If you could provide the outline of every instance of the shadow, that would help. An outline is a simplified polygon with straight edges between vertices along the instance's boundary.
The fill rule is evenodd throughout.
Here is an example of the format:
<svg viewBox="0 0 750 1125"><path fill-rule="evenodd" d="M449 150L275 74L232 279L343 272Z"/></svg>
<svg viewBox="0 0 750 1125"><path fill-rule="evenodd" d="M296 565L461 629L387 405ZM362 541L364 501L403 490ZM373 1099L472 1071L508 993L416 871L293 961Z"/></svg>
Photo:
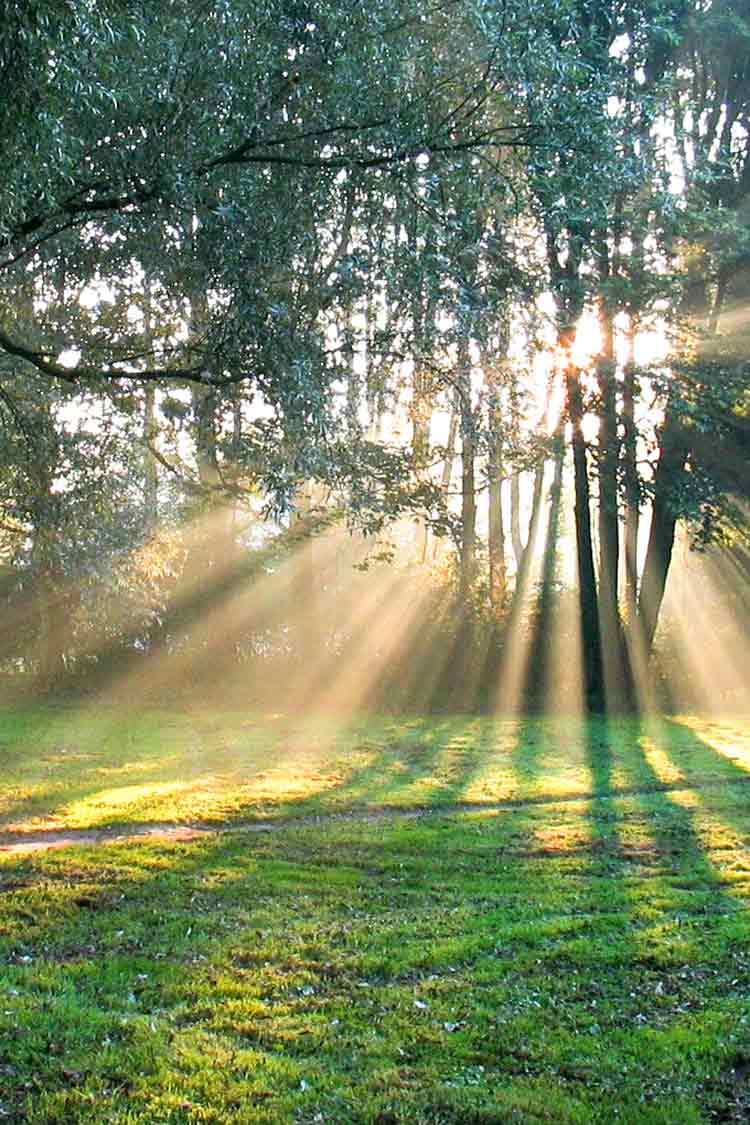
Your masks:
<svg viewBox="0 0 750 1125"><path fill-rule="evenodd" d="M347 776L356 791L405 794L446 754L455 753L455 773L444 789L454 799L474 783L492 745L512 767L517 804L495 811L360 823L345 820L296 826L271 834L84 849L0 864L4 924L0 937L0 970L6 990L0 1030L13 1048L12 1023L23 1015L23 1057L34 1059L34 1081L0 1071L4 1105L49 1120L91 1120L105 1102L110 1119L198 1120L205 1107L229 1120L240 1105L269 1119L418 1120L443 1121L541 1119L550 1096L558 1120L609 1120L614 1105L625 1121L701 1119L713 1108L710 1075L719 1083L738 1046L699 1047L689 1038L692 1014L718 1033L744 1000L727 1008L735 966L723 918L744 918L695 825L692 812L672 799L650 757L653 729L638 722L523 720L516 727L460 717L437 722L383 720L371 759ZM579 774L577 800L559 800L572 790L567 768ZM366 726L346 732L354 745L366 737ZM405 767L390 781L388 763ZM76 1096L96 1098L81 1109Z"/></svg>
<svg viewBox="0 0 750 1125"><path fill-rule="evenodd" d="M14 715L14 732L4 745L6 788L0 818L4 825L34 820L89 828L123 826L146 821L215 821L300 815L341 809L456 802L472 783L487 754L486 720L460 716L436 721L369 716L344 722L336 716L253 718L242 715L150 714L124 715L121 709L103 710L92 712L58 710L43 718L34 712L25 719Z"/></svg>

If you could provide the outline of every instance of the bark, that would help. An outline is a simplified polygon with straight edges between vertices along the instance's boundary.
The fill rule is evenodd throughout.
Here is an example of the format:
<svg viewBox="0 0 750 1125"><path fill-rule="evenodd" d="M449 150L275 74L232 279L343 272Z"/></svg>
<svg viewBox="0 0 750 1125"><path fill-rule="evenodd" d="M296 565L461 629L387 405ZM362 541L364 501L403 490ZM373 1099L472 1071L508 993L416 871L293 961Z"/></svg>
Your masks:
<svg viewBox="0 0 750 1125"><path fill-rule="evenodd" d="M295 624L298 641L298 656L303 666L309 666L320 651L319 580L316 552L316 537L313 531L314 505L313 484L309 482L298 490L292 527L300 529L300 537L296 545L293 560L294 576L292 584L291 616Z"/></svg>
<svg viewBox="0 0 750 1125"><path fill-rule="evenodd" d="M673 405L668 400L660 436L660 458L654 476L651 527L641 582L638 609L638 639L645 659L651 653L673 551L678 513L675 491L684 471L690 448L690 436L681 424ZM681 303L681 313L695 327L705 330L712 317L717 323L721 309L717 298L711 311L706 276L706 259L704 251L698 247L686 258L687 276Z"/></svg>
<svg viewBox="0 0 750 1125"><path fill-rule="evenodd" d="M571 422L575 493L575 517L580 616L585 696L589 709L600 710L604 702L604 693L599 612L594 564L586 445L582 428L584 409L579 373L570 361L566 373L568 415Z"/></svg>
<svg viewBox="0 0 750 1125"><path fill-rule="evenodd" d="M521 568L524 550L520 527L520 473L515 469L511 476L511 534L513 553L515 558L517 572Z"/></svg>
<svg viewBox="0 0 750 1125"><path fill-rule="evenodd" d="M38 574L36 586L37 620L37 648L38 680L43 690L50 690L61 681L66 671L65 656L70 629L70 614L73 607L66 595L66 582L57 562L53 531L41 527L35 537L34 552L37 556Z"/></svg>
<svg viewBox="0 0 750 1125"><path fill-rule="evenodd" d="M456 440L458 434L459 412L455 400L450 410L449 429L446 444L446 450L441 477L441 490L447 504L452 480L455 457ZM439 540L436 536L433 549L433 558L437 557L439 546Z"/></svg>
<svg viewBox="0 0 750 1125"><path fill-rule="evenodd" d="M158 429L155 408L155 387L149 383L144 390L143 437L146 448L144 453L143 474L143 492L148 524L153 527L157 520L158 496L158 473L156 459L150 451L156 440Z"/></svg>
<svg viewBox="0 0 750 1125"><path fill-rule="evenodd" d="M632 315L629 330L629 354L623 375L623 401L622 414L624 431L623 435L622 456L625 500L624 559L624 588L625 616L629 629L635 625L637 614L638 576L638 544L640 513L640 484L637 466L637 435L635 418L636 380L633 349L634 337L637 330L637 319Z"/></svg>
<svg viewBox="0 0 750 1125"><path fill-rule="evenodd" d="M468 345L466 340L460 346L458 371L461 419L461 459L462 469L459 598L463 605L468 603L476 575L476 505L475 482L475 455L476 451L475 424L471 403L471 374Z"/></svg>
<svg viewBox="0 0 750 1125"><path fill-rule="evenodd" d="M502 711L518 711L523 705L527 684L531 646L527 646L523 634L523 619L529 600L531 572L543 507L543 487L545 463L536 470L527 545L522 551L507 621L504 631L502 651L497 680L497 688L492 699L493 708Z"/></svg>
<svg viewBox="0 0 750 1125"><path fill-rule="evenodd" d="M664 594L674 541L677 518L673 495L674 487L684 469L688 451L686 436L671 412L667 414L661 433L661 454L655 474L650 534L641 582L639 605L639 638L647 654L651 650Z"/></svg>
<svg viewBox="0 0 750 1125"><path fill-rule="evenodd" d="M617 416L613 310L603 298L600 304L600 323L603 345L597 366L597 377L600 405L599 416L598 467L599 501L598 508L599 552L599 605L602 658L608 709L622 710L625 700L625 684L621 626L618 604L619 538L618 501L618 478L619 446Z"/></svg>
<svg viewBox="0 0 750 1125"><path fill-rule="evenodd" d="M216 394L212 388L201 385L191 387L194 422L195 426L194 433L196 462L199 481L208 491L217 489L221 482L217 452L216 410L217 406Z"/></svg>
<svg viewBox="0 0 750 1125"><path fill-rule="evenodd" d="M562 488L564 453L562 426L557 436L557 446L554 459L554 474L549 493L549 510L535 618L535 628L530 665L536 679L536 692L546 704L550 694L550 637L555 601L554 595L557 572L559 531L562 506Z"/></svg>
<svg viewBox="0 0 750 1125"><path fill-rule="evenodd" d="M458 431L458 426L459 414L454 402L451 412L449 422L449 431L446 446L446 455L444 460L441 481L441 486L443 493L447 494L450 488L453 472L453 468L455 457L455 448Z"/></svg>
<svg viewBox="0 0 750 1125"><path fill-rule="evenodd" d="M618 492L618 463L619 457L617 423L615 371L612 320L608 314L602 318L605 332L605 347L597 367L597 378L601 404L600 408L598 454L599 502L598 511L599 549L599 587L603 618L616 626L617 618L618 565L619 558Z"/></svg>
<svg viewBox="0 0 750 1125"><path fill-rule="evenodd" d="M154 383L147 383L144 389L143 432L144 449L143 470L143 491L147 522L151 528L155 527L157 520L158 494L158 473L157 462L152 452L157 439L158 427L156 416L156 389ZM150 283L145 280L144 285L144 332L145 350L150 350L153 345L153 332Z"/></svg>
<svg viewBox="0 0 750 1125"><path fill-rule="evenodd" d="M505 554L505 535L502 505L502 481L500 461L496 460L490 466L489 501L488 550L489 560L489 585L491 606L495 614L503 609L507 593L507 572Z"/></svg>
<svg viewBox="0 0 750 1125"><path fill-rule="evenodd" d="M519 619L528 593L532 565L534 558L543 508L543 487L546 465L546 460L536 468L534 479L528 537L525 546L521 545L520 560L516 574L509 628Z"/></svg>
<svg viewBox="0 0 750 1125"><path fill-rule="evenodd" d="M506 539L502 504L504 479L502 437L502 422L499 404L499 386L493 374L487 374L487 386L490 396L490 444L488 460L489 490L488 537L489 587L490 605L496 617L504 606L507 594ZM492 371L492 364L483 357L486 374Z"/></svg>

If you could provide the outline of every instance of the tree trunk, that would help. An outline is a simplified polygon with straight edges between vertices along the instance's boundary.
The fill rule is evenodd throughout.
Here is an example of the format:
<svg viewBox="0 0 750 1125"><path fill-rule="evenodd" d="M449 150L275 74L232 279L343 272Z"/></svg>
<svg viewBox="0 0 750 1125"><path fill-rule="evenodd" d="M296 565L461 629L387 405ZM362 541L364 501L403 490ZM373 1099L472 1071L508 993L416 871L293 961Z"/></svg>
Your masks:
<svg viewBox="0 0 750 1125"><path fill-rule="evenodd" d="M619 533L618 510L618 477L619 447L617 417L613 312L603 299L600 305L600 322L603 346L597 366L597 378L600 398L598 456L599 503L598 510L599 550L599 603L602 658L608 709L622 710L625 700L625 684L621 629L618 604Z"/></svg>
<svg viewBox="0 0 750 1125"><path fill-rule="evenodd" d="M532 565L535 554L543 506L543 486L546 467L546 460L536 468L534 479L528 535L525 547L521 539L520 560L516 575L509 624L512 629L519 620L529 592Z"/></svg>
<svg viewBox="0 0 750 1125"><path fill-rule="evenodd" d="M488 464L489 486L488 535L489 585L490 606L496 618L503 609L507 594L507 573L504 518L502 505L504 476L503 461L503 442L502 421L499 401L500 387L492 371L493 363L483 356L486 382L490 400L489 422L490 426Z"/></svg>
<svg viewBox="0 0 750 1125"><path fill-rule="evenodd" d="M582 428L583 414L583 402L578 370L569 359L566 376L568 415L571 421L575 493L575 517L581 634L583 661L583 677L586 701L590 710L601 710L604 700L601 641L593 550L586 446Z"/></svg>
<svg viewBox="0 0 750 1125"><path fill-rule="evenodd" d="M298 658L303 667L310 667L310 662L317 658L320 648L318 571L316 553L316 539L312 526L314 511L314 492L312 482L307 482L298 491L292 526L300 527L300 537L296 545L293 558L294 578L292 584L291 618L296 627L298 643Z"/></svg>
<svg viewBox="0 0 750 1125"><path fill-rule="evenodd" d="M70 629L71 599L66 596L66 581L60 565L56 539L55 498L50 491L50 478L47 466L39 464L37 468L42 494L48 498L42 519L35 529L32 557L36 574L35 590L37 629L37 653L38 681L42 691L52 690L66 674L65 656Z"/></svg>
<svg viewBox="0 0 750 1125"><path fill-rule="evenodd" d="M624 430L622 451L625 500L625 532L624 536L625 558L624 574L625 614L629 629L635 626L637 611L638 571L638 541L640 514L640 485L637 464L637 435L635 419L636 383L634 360L634 338L637 331L637 320L632 315L629 330L629 354L623 377L623 404L622 413Z"/></svg>
<svg viewBox="0 0 750 1125"><path fill-rule="evenodd" d="M144 446L143 465L143 494L147 525L153 530L158 521L158 472L156 459L151 451L155 445L158 434L158 426L156 418L156 388L152 382L148 382L144 389L143 427L142 432ZM150 282L146 279L144 283L144 297L143 316L145 352L153 348L153 326Z"/></svg>
<svg viewBox="0 0 750 1125"><path fill-rule="evenodd" d="M446 445L446 449L441 478L441 491L447 505L453 475L456 441L458 433L459 411L454 399L451 409L449 421L449 430ZM433 558L437 557L439 542L436 536L433 551Z"/></svg>
<svg viewBox="0 0 750 1125"><path fill-rule="evenodd" d="M520 527L520 473L515 469L511 475L511 538L517 573L521 569L524 550Z"/></svg>
<svg viewBox="0 0 750 1125"><path fill-rule="evenodd" d="M558 542L561 511L563 467L565 450L561 426L556 437L556 448L554 460L554 473L549 495L550 503L535 618L535 629L530 664L537 681L532 685L539 700L547 707L553 686L550 682L550 660L551 654L550 637L553 625L553 614L556 608L554 595L558 561Z"/></svg>
<svg viewBox="0 0 750 1125"><path fill-rule="evenodd" d="M471 403L471 373L467 340L460 345L458 374L461 403L461 451L462 473L461 533L459 587L459 598L464 607L468 604L476 575L476 507L475 484L475 425Z"/></svg>
<svg viewBox="0 0 750 1125"><path fill-rule="evenodd" d="M431 382L428 376L415 370L412 400L410 407L410 413L412 424L412 458L416 480L424 479L430 451L430 430L433 406L433 398ZM425 518L417 517L414 526L414 546L420 561L424 561L427 550L429 531Z"/></svg>
<svg viewBox="0 0 750 1125"><path fill-rule="evenodd" d="M677 518L672 497L674 486L684 469L688 451L686 437L668 407L661 433L661 453L654 480L651 527L645 562L641 582L639 605L639 639L647 655L651 650L665 589L674 541Z"/></svg>
<svg viewBox="0 0 750 1125"><path fill-rule="evenodd" d="M505 553L505 535L502 505L502 489L501 466L496 458L490 467L489 500L488 549L489 561L489 584L490 604L496 616L503 608L507 592L507 573Z"/></svg>
<svg viewBox="0 0 750 1125"><path fill-rule="evenodd" d="M156 440L158 431L155 408L155 386L150 382L146 387L144 393L143 428L143 438L146 448L144 452L143 467L143 494L147 523L152 528L156 525L158 516L158 473L156 459L150 451Z"/></svg>

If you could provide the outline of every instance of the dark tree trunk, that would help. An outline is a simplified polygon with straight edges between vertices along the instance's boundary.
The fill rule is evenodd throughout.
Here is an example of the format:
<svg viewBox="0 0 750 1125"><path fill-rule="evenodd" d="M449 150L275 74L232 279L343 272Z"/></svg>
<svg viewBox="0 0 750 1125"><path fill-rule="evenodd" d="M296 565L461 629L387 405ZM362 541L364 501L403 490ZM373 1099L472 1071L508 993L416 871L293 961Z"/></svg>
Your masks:
<svg viewBox="0 0 750 1125"><path fill-rule="evenodd" d="M40 573L37 585L38 654L38 671L39 683L43 690L50 690L60 683L66 672L65 654L70 634L70 607L65 596L64 577L51 567L45 569Z"/></svg>
<svg viewBox="0 0 750 1125"><path fill-rule="evenodd" d="M590 498L586 446L582 428L584 409L578 370L570 362L566 374L568 414L572 430L572 445L574 466L576 539L584 687L587 706L592 710L601 710L604 704L604 693L599 613L594 562L590 507Z"/></svg>
<svg viewBox="0 0 750 1125"><path fill-rule="evenodd" d="M675 485L684 469L688 451L686 436L669 409L661 432L661 453L654 479L651 528L641 583L639 606L639 639L646 653L650 653L664 595L674 542L677 519L673 493Z"/></svg>
<svg viewBox="0 0 750 1125"><path fill-rule="evenodd" d="M449 429L446 444L446 450L441 477L441 490L446 506L447 504L452 481L456 450L456 441L458 433L459 411L454 400L451 410L449 421ZM439 537L435 537L433 549L433 558L437 557L440 541Z"/></svg>
<svg viewBox="0 0 750 1125"><path fill-rule="evenodd" d="M511 537L517 572L521 568L524 550L520 526L520 473L515 469L511 476Z"/></svg>
<svg viewBox="0 0 750 1125"><path fill-rule="evenodd" d="M555 590L558 562L558 544L561 510L564 451L562 428L556 436L556 448L554 460L554 473L549 495L550 502L535 618L535 628L530 666L535 679L533 686L539 704L547 705L553 686L550 681L550 640L555 610Z"/></svg>
<svg viewBox="0 0 750 1125"><path fill-rule="evenodd" d="M490 397L490 429L488 463L489 487L488 534L489 586L490 603L495 619L503 609L507 596L506 537L502 505L504 476L503 457L503 436L501 412L499 403L500 387L494 375L492 361L483 356L487 389Z"/></svg>
<svg viewBox="0 0 750 1125"><path fill-rule="evenodd" d="M602 353L596 368L600 402L599 419L598 467L599 498L598 513L599 548L599 604L602 660L608 708L621 710L625 700L625 684L621 628L618 603L619 537L618 504L618 481L619 441L618 437L613 312L603 301L600 310L600 323L603 341Z"/></svg>
<svg viewBox="0 0 750 1125"><path fill-rule="evenodd" d="M634 628L637 614L638 568L638 542L640 515L640 485L637 464L637 433L635 419L636 379L633 355L633 339L638 325L632 322L629 329L630 341L630 354L623 375L623 406L622 413L624 430L622 453L625 500L624 563L624 575L625 613L628 629Z"/></svg>

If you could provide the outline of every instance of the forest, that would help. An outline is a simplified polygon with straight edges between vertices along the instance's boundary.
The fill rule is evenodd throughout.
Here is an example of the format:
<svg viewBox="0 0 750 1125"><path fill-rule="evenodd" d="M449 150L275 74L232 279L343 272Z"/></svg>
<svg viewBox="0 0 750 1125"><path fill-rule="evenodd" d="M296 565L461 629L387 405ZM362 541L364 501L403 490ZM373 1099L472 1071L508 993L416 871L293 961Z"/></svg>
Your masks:
<svg viewBox="0 0 750 1125"><path fill-rule="evenodd" d="M7 173L3 179L0 425L3 673L10 689L95 691L147 683L268 701L278 683L309 702L514 711L564 705L596 711L673 705L742 707L746 691L748 434L747 315L750 168L748 26L741 3L513 3L386 4L369 13L349 5L167 4L9 4L2 45Z"/></svg>
<svg viewBox="0 0 750 1125"><path fill-rule="evenodd" d="M700 1125L750 1120L750 521L750 13L746 0L2 0L0 18L0 777L0 1121L18 1125L613 1125Z"/></svg>

